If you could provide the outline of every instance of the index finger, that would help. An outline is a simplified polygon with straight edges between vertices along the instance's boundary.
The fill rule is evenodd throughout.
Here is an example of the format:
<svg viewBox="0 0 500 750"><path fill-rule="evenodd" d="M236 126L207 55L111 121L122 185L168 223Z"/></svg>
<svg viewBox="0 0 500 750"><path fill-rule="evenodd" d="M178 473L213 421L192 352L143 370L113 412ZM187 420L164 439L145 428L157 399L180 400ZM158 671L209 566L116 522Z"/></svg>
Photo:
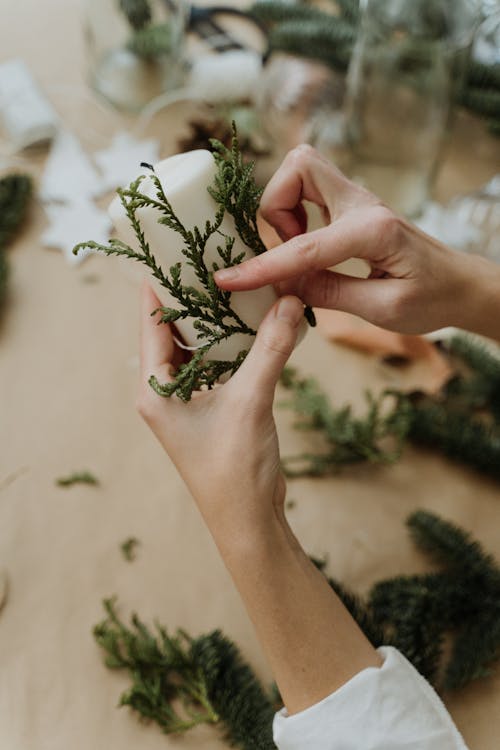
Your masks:
<svg viewBox="0 0 500 750"><path fill-rule="evenodd" d="M370 222L366 222L347 217L325 227L293 238L287 242L241 264L218 272L214 276L216 282L221 288L235 291L255 289L265 285L281 282L315 271L324 270L352 257L361 257L371 239L372 232Z"/></svg>
<svg viewBox="0 0 500 750"><path fill-rule="evenodd" d="M302 144L289 152L280 166L269 182L262 196L260 207L260 211L264 219L271 224L283 239L289 239L305 231L302 203L303 199L312 202L320 208L328 221L332 220L340 215L342 206L346 204L346 194L359 193L359 187L350 182L341 172L315 149L307 144Z"/></svg>

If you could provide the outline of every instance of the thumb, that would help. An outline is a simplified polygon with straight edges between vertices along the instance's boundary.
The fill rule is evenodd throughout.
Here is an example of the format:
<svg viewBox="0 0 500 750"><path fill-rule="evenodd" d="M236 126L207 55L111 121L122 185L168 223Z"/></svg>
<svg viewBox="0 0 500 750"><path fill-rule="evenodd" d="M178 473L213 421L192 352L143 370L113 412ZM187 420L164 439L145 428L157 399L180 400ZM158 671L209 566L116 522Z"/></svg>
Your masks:
<svg viewBox="0 0 500 750"><path fill-rule="evenodd" d="M287 296L281 298L270 310L260 325L255 341L243 364L230 381L228 385L254 393L259 392L259 399L263 398L272 402L276 385L283 369L296 344L299 326L304 314L304 306L297 297Z"/></svg>

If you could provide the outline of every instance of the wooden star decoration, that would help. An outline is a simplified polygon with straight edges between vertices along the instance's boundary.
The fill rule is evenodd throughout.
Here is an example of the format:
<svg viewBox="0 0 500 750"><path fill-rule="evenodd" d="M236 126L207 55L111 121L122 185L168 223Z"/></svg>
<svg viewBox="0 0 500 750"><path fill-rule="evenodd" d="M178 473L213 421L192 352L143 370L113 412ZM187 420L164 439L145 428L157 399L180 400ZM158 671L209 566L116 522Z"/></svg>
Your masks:
<svg viewBox="0 0 500 750"><path fill-rule="evenodd" d="M76 257L73 253L73 247L86 237L90 237L99 243L107 243L112 226L112 222L106 213L99 209L91 201L82 201L72 204L52 204L44 207L50 222L48 229L42 234L41 241L44 246L62 250L67 261L73 265L80 263L91 251L87 249L80 252Z"/></svg>
<svg viewBox="0 0 500 750"><path fill-rule="evenodd" d="M128 133L123 131L118 133L113 137L110 147L95 153L94 158L101 172L103 185L106 190L110 190L127 186L137 175L141 162L154 163L159 160L159 142L154 139L139 141Z"/></svg>

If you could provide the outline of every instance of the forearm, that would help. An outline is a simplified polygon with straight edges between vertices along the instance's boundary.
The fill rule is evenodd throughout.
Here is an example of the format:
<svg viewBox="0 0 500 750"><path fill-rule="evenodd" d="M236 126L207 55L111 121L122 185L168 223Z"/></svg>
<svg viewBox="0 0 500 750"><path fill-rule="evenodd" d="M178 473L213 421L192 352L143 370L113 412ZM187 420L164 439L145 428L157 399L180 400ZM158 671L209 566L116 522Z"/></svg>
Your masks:
<svg viewBox="0 0 500 750"><path fill-rule="evenodd" d="M500 341L500 266L476 255L457 254L458 272L462 280L463 298L456 300L456 317L453 321L453 325L478 334Z"/></svg>
<svg viewBox="0 0 500 750"><path fill-rule="evenodd" d="M250 532L233 542L216 540L225 563L238 589L256 629L258 637L266 653L285 704L289 713L296 713L326 697L366 667L381 665L381 659L331 588L323 575L309 560L284 520L278 520L263 533Z"/></svg>

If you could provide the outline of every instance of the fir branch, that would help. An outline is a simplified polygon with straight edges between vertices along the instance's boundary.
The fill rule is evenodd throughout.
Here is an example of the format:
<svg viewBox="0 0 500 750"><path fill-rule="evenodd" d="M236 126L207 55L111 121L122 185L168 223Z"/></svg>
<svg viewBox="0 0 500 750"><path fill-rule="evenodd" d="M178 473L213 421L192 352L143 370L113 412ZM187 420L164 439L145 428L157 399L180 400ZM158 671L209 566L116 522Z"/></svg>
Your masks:
<svg viewBox="0 0 500 750"><path fill-rule="evenodd" d="M486 89L469 86L462 91L460 98L460 103L465 107L479 116L498 121L500 118L500 90L494 89Z"/></svg>
<svg viewBox="0 0 500 750"><path fill-rule="evenodd" d="M193 641L191 653L194 660L199 666L206 680L208 695L223 725L225 739L232 745L248 750L272 750L275 746L272 737L272 723L274 712L274 707L269 695L265 693L250 667L244 662L236 646L218 630Z"/></svg>
<svg viewBox="0 0 500 750"><path fill-rule="evenodd" d="M331 20L332 16L314 7L307 3L295 2L291 3L284 0L257 0L248 10L249 15L256 19L260 24L269 29L279 24L286 23L293 21L299 22L310 21L316 21L319 23Z"/></svg>
<svg viewBox="0 0 500 750"><path fill-rule="evenodd" d="M385 393L377 400L368 394L368 411L363 418L353 417L350 406L337 409L333 407L314 379L301 379L293 368L286 368L281 381L283 386L291 392L291 400L283 402L282 406L292 409L300 417L294 426L298 429L317 432L323 437L326 450L321 453L307 453L285 458L283 462L285 473L289 476L323 476L337 472L341 466L368 461L374 464L392 463L399 457L402 443L408 428L406 414L403 409L393 410L387 416L384 412ZM387 440L391 443L390 448L384 446ZM299 466L294 469L291 464Z"/></svg>
<svg viewBox="0 0 500 750"><path fill-rule="evenodd" d="M374 647L378 647L384 645L389 645L389 639L387 634L377 617L376 613L369 602L365 602L361 597L355 594L338 581L327 576L328 583L343 603L346 608Z"/></svg>
<svg viewBox="0 0 500 750"><path fill-rule="evenodd" d="M131 562L135 560L136 554L136 548L140 543L138 539L134 537L129 537L120 545L120 549L125 560Z"/></svg>
<svg viewBox="0 0 500 750"><path fill-rule="evenodd" d="M272 29L269 35L269 42L271 51L278 51L318 60L335 69L346 71L348 67L356 32L351 27L336 19L325 14L326 18L322 20L292 20L284 22Z"/></svg>
<svg viewBox="0 0 500 750"><path fill-rule="evenodd" d="M231 743L245 750L270 750L275 747L272 738L273 706L250 668L243 660L236 646L218 630L195 639L180 629L173 635L157 623L154 633L134 614L129 628L117 616L114 598L104 601L107 618L94 628L94 637L105 653L105 663L109 668L127 670L133 685L121 696L120 705L128 705L143 718L157 724L165 734L181 734L202 723L217 725Z"/></svg>
<svg viewBox="0 0 500 750"><path fill-rule="evenodd" d="M56 479L56 485L62 487L68 487L72 486L76 484L84 484L96 486L99 485L99 481L91 472L87 471L82 471L73 473L67 476Z"/></svg>
<svg viewBox="0 0 500 750"><path fill-rule="evenodd" d="M170 24L165 23L148 26L137 31L129 40L127 44L127 49L143 59L148 61L152 61L160 57L168 55L172 52L173 46L172 29Z"/></svg>
<svg viewBox="0 0 500 750"><path fill-rule="evenodd" d="M32 196L33 187L31 178L27 175L14 173L6 176L0 179L0 250L4 249L13 238L25 219L29 203Z"/></svg>
<svg viewBox="0 0 500 750"><path fill-rule="evenodd" d="M470 578L480 575L493 578L500 585L500 580L493 557L485 553L479 543L471 538L469 534L450 522L444 521L434 514L426 511L420 510L409 516L407 523L412 539L419 548L431 554L434 560L444 564L449 569L455 569Z"/></svg>
<svg viewBox="0 0 500 750"><path fill-rule="evenodd" d="M360 19L361 14L359 0L334 0L340 11L341 15L346 21L356 27Z"/></svg>
<svg viewBox="0 0 500 750"><path fill-rule="evenodd" d="M125 16L130 25L135 31L139 31L145 28L152 20L152 12L149 0L119 0L119 5L120 9Z"/></svg>
<svg viewBox="0 0 500 750"><path fill-rule="evenodd" d="M474 621L470 622L456 638L449 663L446 670L443 684L445 689L454 690L461 688L473 680L489 676L493 670L492 664L500 659L500 608L497 603L493 618L491 609L486 608L475 617Z"/></svg>
<svg viewBox="0 0 500 750"><path fill-rule="evenodd" d="M500 479L500 427L489 424L479 418L474 418L469 412L458 412L447 408L446 402L438 403L424 399L409 407L410 418L408 436L417 445L440 450L451 459L467 465L495 479Z"/></svg>

